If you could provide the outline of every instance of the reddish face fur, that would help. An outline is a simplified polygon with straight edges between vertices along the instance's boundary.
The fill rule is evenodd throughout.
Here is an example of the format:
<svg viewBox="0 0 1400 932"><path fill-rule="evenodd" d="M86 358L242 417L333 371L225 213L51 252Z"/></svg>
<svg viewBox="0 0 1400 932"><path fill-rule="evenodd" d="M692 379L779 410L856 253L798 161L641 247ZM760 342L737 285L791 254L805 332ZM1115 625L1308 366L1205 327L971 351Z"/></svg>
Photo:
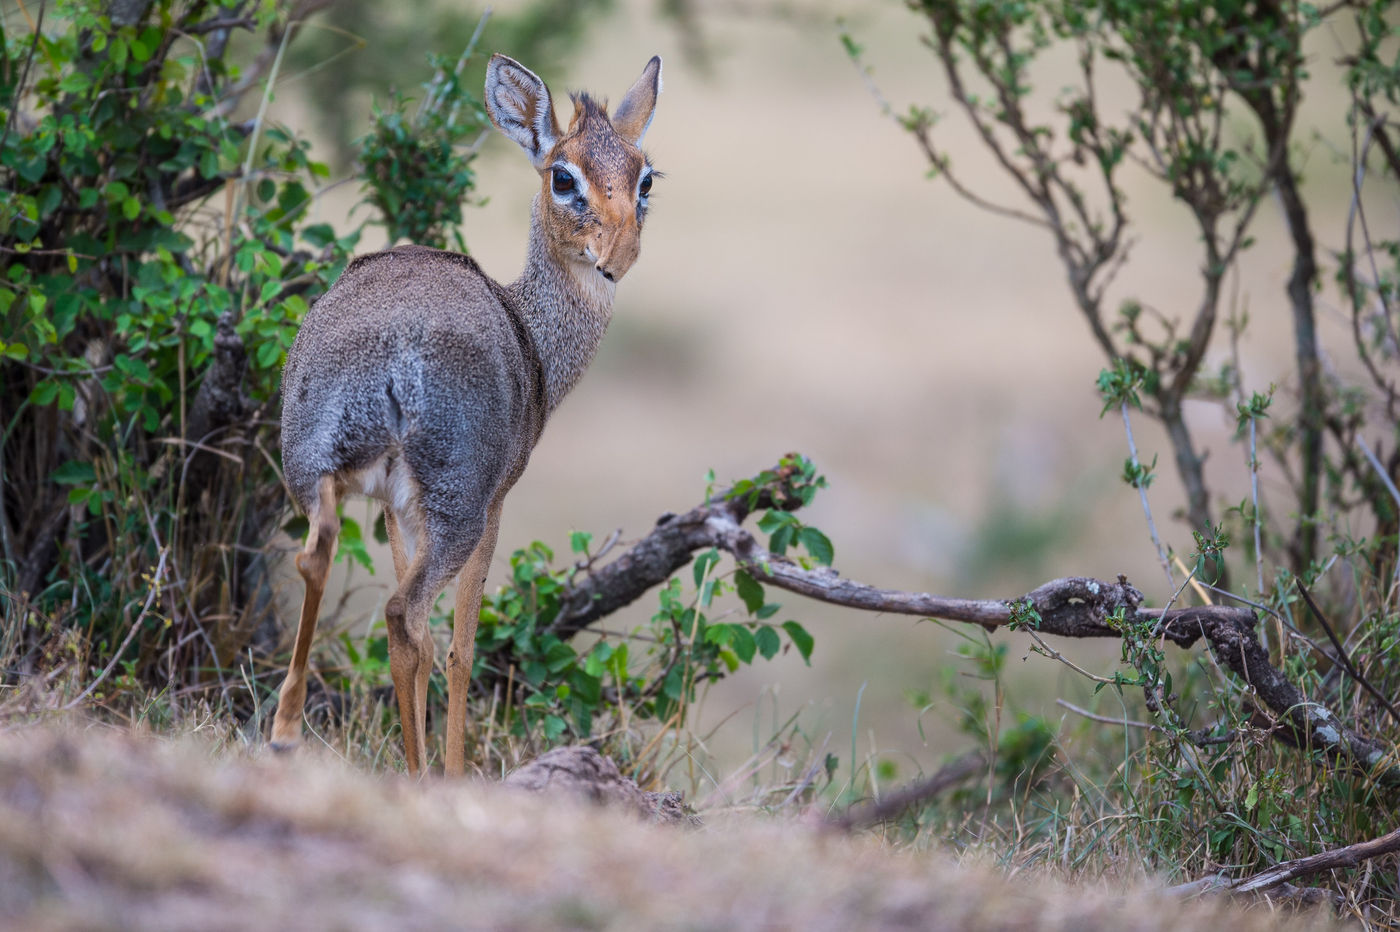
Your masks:
<svg viewBox="0 0 1400 932"><path fill-rule="evenodd" d="M586 94L574 97L575 110L568 128L548 154L542 173L541 207L544 229L557 259L563 263L587 263L613 282L621 279L639 257L641 228L647 209L647 198L638 191L644 178L652 173L644 153L616 128L603 107Z"/></svg>

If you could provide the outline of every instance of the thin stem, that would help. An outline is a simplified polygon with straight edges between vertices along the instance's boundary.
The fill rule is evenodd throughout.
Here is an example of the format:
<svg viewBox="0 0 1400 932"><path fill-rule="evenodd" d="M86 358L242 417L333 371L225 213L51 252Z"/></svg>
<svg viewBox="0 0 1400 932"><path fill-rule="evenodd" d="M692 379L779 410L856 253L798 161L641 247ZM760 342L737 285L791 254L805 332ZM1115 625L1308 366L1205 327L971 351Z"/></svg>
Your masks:
<svg viewBox="0 0 1400 932"><path fill-rule="evenodd" d="M150 589L142 609L132 625L125 638L101 673L73 700L64 706L64 711L70 710L84 702L112 672L122 656L139 631L161 589L160 581L164 574L167 559L169 552L168 548L161 548L157 566L151 578Z"/></svg>
<svg viewBox="0 0 1400 932"><path fill-rule="evenodd" d="M1176 585L1167 554L1159 536L1147 497L1145 484L1139 480L1136 484L1151 538L1170 587L1175 590ZM1128 408L1128 404L1125 400L1120 406L1132 464L1136 476L1140 475L1141 465L1132 429Z"/></svg>
<svg viewBox="0 0 1400 932"><path fill-rule="evenodd" d="M1400 508L1400 492L1379 460L1362 437L1357 436L1356 441L1364 455L1395 502L1398 510ZM1393 583L1391 590L1386 599L1387 606L1400 590L1400 559L1397 559Z"/></svg>

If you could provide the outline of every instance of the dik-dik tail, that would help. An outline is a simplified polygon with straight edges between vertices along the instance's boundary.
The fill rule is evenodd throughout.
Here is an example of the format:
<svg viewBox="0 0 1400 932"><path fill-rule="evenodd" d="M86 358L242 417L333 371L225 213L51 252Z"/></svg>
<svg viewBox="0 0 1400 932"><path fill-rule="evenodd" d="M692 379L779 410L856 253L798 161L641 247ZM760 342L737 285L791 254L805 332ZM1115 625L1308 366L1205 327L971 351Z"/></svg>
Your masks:
<svg viewBox="0 0 1400 932"><path fill-rule="evenodd" d="M510 58L496 54L488 66L484 103L496 127L520 145L540 175L524 272L509 286L490 280L469 257L418 247L401 247L357 259L306 315L283 372L283 463L288 485L311 525L297 565L307 587L290 668L282 688L272 734L274 748L292 747L300 741L309 652L339 526L336 509L346 492L361 492L383 502L398 586L386 605L391 673L399 703L408 771L419 774L426 766L425 705L435 649L426 621L434 600L454 575L458 577L454 630L446 664L449 694L445 762L449 775L464 771L466 703L482 589L496 543L502 501L522 473L545 422L593 358L610 317L615 286L636 261L656 172L638 146L651 122L661 85L661 59L653 58L612 115L591 96L578 94L568 129L560 128L545 82Z"/></svg>

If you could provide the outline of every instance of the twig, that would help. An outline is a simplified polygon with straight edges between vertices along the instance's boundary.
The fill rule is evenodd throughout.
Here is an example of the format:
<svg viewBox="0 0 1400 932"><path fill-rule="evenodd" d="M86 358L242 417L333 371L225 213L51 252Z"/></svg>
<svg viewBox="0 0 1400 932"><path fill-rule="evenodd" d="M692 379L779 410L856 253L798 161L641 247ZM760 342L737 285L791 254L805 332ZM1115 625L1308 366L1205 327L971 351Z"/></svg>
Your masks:
<svg viewBox="0 0 1400 932"><path fill-rule="evenodd" d="M949 160L935 149L929 134L930 127L927 121L907 122L896 116L892 107L874 79L869 67L865 66L857 53L853 50L849 56L860 77L883 115L891 119L912 135L933 169L940 173L958 195L973 205L991 213L1028 223L1041 228L1052 229L1051 224L1043 218L989 201L969 189L953 174Z"/></svg>
<svg viewBox="0 0 1400 932"><path fill-rule="evenodd" d="M252 31L256 25L255 20L249 16L241 16L212 19L188 25L184 28L183 32L189 35L197 35L226 29L241 28Z"/></svg>
<svg viewBox="0 0 1400 932"><path fill-rule="evenodd" d="M826 750L831 738L831 732L828 732L821 745L815 752L809 765L797 784L779 806L780 810L795 801L814 781L817 775L825 766Z"/></svg>
<svg viewBox="0 0 1400 932"><path fill-rule="evenodd" d="M1134 484L1139 492L1140 501L1148 526L1150 535L1170 587L1174 589L1176 585L1166 551L1159 536L1147 498L1145 483L1137 480ZM1140 477L1141 465L1131 425L1127 400L1120 405L1127 440L1134 470Z"/></svg>
<svg viewBox="0 0 1400 932"><path fill-rule="evenodd" d="M944 766L930 776L912 783L886 796L879 801L849 808L839 816L827 820L826 825L830 829L845 831L890 820L913 806L926 802L983 771L987 764L986 756L980 751L971 751Z"/></svg>
<svg viewBox="0 0 1400 932"><path fill-rule="evenodd" d="M1092 721L1112 725L1145 729L1159 732L1163 731L1162 727L1153 723L1125 719L1118 719L1093 713L1057 697L1056 703L1062 707Z"/></svg>
<svg viewBox="0 0 1400 932"><path fill-rule="evenodd" d="M1036 644L1040 651L1050 658L1058 661L1076 673L1094 682L1104 685L1114 685L1116 681L1112 679L1095 674L1079 666L1051 647L1030 628L1024 628L1026 632Z"/></svg>
<svg viewBox="0 0 1400 932"><path fill-rule="evenodd" d="M101 673L73 700L63 707L64 712L70 710L81 704L112 672L127 648L141 629L151 607L161 588L160 581L164 573L169 548L161 548L156 569L151 578L151 587L141 611L133 623L125 638Z"/></svg>
<svg viewBox="0 0 1400 932"><path fill-rule="evenodd" d="M1296 579L1296 585L1305 602L1333 644L1337 652L1336 660L1356 682L1380 702L1396 723L1400 725L1400 715L1390 701L1371 684L1359 671L1352 662L1344 646L1300 579Z"/></svg>
<svg viewBox="0 0 1400 932"><path fill-rule="evenodd" d="M1145 729L1164 734L1173 734L1170 730L1153 723L1125 719L1118 719L1093 713L1057 697L1056 704L1090 720L1104 724ZM1217 736L1211 734L1211 727L1180 732L1193 746L1204 747L1229 743L1238 736L1233 732Z"/></svg>
<svg viewBox="0 0 1400 932"><path fill-rule="evenodd" d="M12 127L20 108L20 99L24 92L40 38L44 19L47 8L47 3L43 3L40 7L37 21L34 25L32 38L24 69L19 81L15 86L15 91L10 103L3 131L0 135L0 151L3 151Z"/></svg>
<svg viewBox="0 0 1400 932"><path fill-rule="evenodd" d="M1398 508L1400 508L1400 492L1381 463L1363 437L1357 436L1356 441L1368 461L1394 500ZM1400 590L1400 560L1396 560L1395 573L1395 588Z"/></svg>

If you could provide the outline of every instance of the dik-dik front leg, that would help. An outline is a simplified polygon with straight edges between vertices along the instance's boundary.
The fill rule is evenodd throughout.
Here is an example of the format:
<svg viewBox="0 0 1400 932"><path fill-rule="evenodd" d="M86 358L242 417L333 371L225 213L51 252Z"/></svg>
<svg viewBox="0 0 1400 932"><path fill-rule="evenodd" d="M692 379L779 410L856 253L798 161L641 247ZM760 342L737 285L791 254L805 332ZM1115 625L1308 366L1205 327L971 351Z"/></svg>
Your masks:
<svg viewBox="0 0 1400 932"><path fill-rule="evenodd" d="M309 517L308 535L301 553L296 556L295 563L305 583L305 592L292 659L280 693L272 731L272 748L281 751L290 750L299 744L302 733L302 722L306 693L306 674L311 646L339 529L339 521L336 513L338 496L334 480L331 476L322 476L318 488L318 501Z"/></svg>
<svg viewBox="0 0 1400 932"><path fill-rule="evenodd" d="M446 736L445 776L461 776L465 769L465 740L467 699L474 657L474 646L485 582L497 541L503 495L489 506L484 533L458 578L452 640L447 658L448 708Z"/></svg>

